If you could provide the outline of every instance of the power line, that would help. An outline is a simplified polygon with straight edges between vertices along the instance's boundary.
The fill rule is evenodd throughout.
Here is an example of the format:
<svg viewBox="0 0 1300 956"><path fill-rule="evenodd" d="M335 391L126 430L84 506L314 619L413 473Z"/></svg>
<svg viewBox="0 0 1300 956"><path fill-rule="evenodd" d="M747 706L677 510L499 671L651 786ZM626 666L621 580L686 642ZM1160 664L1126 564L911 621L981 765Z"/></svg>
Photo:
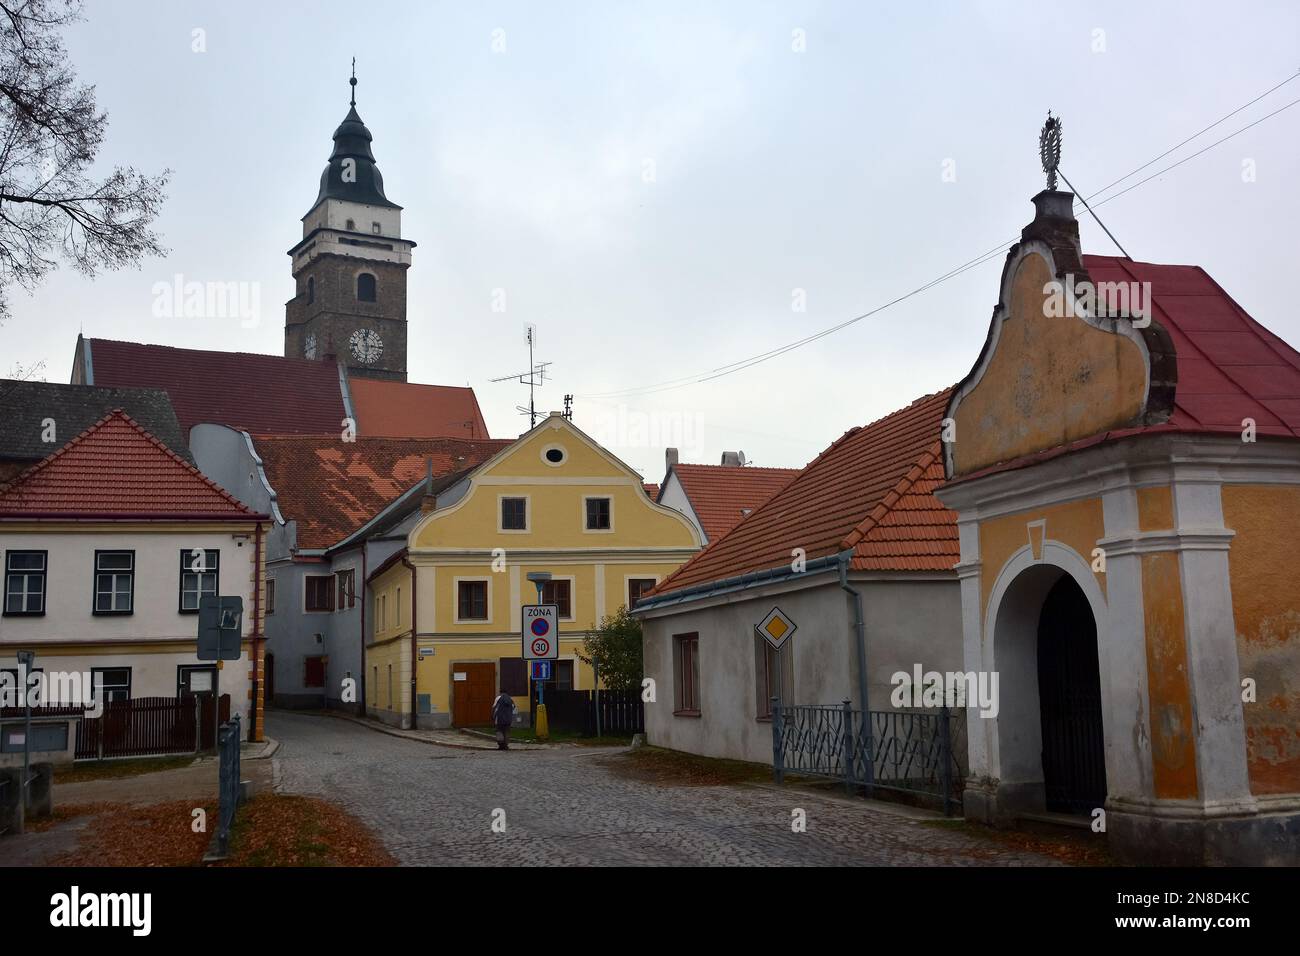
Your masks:
<svg viewBox="0 0 1300 956"><path fill-rule="evenodd" d="M784 345L710 370L645 386L582 395L587 398L601 398L634 395L647 395L705 382L741 371L833 334L879 313L949 280L998 256L1017 241L1018 237L1006 241L914 289L863 313ZM1087 197L1091 199L1135 175L1285 85L1300 77L1299 71L1196 133ZM1197 157L1299 103L1299 98L1264 116L1095 204L1100 206L1123 195ZM1087 208L1087 200L1080 196L1080 200Z"/></svg>

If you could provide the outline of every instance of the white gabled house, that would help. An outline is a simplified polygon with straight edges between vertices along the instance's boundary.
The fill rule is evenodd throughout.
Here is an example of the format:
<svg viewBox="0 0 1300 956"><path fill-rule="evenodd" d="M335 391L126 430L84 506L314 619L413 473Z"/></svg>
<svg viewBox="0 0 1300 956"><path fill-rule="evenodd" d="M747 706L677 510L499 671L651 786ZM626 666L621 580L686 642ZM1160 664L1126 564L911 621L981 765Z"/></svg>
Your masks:
<svg viewBox="0 0 1300 956"><path fill-rule="evenodd" d="M252 739L260 739L262 728L264 537L269 519L238 502L121 411L116 409L57 451L0 488L0 556L4 571L4 599L0 627L0 669L18 674L18 650L35 651L34 668L49 672L91 674L106 698L181 697L211 692L216 674L214 664L197 659L197 610L201 595L237 595L243 599L243 657L222 667L219 692L231 695L231 714L242 714Z"/></svg>

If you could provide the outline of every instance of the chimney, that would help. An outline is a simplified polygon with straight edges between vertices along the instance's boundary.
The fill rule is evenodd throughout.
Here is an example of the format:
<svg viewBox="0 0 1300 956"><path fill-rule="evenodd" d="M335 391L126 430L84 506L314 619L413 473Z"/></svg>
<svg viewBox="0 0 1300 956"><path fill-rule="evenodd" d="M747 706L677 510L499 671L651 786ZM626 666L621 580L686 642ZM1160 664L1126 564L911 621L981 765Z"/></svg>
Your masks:
<svg viewBox="0 0 1300 956"><path fill-rule="evenodd" d="M679 463L679 450L674 447L669 447L665 449L665 461L666 471Z"/></svg>
<svg viewBox="0 0 1300 956"><path fill-rule="evenodd" d="M432 494L433 474L432 457L426 458L426 468L425 491L422 497L420 508L421 513L427 513L436 510L436 496Z"/></svg>
<svg viewBox="0 0 1300 956"><path fill-rule="evenodd" d="M721 465L728 467L742 467L745 462L743 451L723 451L721 458Z"/></svg>

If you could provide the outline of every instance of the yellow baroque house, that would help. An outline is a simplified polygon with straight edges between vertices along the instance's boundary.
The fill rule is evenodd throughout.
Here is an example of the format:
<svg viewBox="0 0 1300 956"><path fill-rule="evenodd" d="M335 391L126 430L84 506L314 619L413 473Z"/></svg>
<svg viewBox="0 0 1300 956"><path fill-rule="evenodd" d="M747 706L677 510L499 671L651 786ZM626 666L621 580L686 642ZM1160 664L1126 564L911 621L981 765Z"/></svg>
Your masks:
<svg viewBox="0 0 1300 956"><path fill-rule="evenodd" d="M559 608L560 649L548 689L593 689L595 673L578 657L585 637L603 617L633 602L701 549L701 535L684 515L650 500L639 474L602 448L557 412L476 468L429 486L406 536L406 544L368 576L370 619L367 628L367 713L400 726L438 727L486 725L497 693L514 695L523 721L527 719L531 690L521 642L521 605L537 603L538 591L529 573L550 573L541 598Z"/></svg>

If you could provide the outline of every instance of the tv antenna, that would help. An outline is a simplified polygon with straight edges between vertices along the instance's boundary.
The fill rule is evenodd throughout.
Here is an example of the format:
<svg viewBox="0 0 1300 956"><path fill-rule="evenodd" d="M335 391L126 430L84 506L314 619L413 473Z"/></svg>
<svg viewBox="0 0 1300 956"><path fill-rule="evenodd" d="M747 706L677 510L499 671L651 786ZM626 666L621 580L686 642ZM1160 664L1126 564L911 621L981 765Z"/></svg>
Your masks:
<svg viewBox="0 0 1300 956"><path fill-rule="evenodd" d="M529 386L529 402L528 406L516 405L517 412L530 416L530 429L536 426L535 389L543 384L548 376L548 368L551 362L534 362L534 349L536 342L536 326L530 323L525 328L529 354L529 371L491 379L492 382L515 380Z"/></svg>

